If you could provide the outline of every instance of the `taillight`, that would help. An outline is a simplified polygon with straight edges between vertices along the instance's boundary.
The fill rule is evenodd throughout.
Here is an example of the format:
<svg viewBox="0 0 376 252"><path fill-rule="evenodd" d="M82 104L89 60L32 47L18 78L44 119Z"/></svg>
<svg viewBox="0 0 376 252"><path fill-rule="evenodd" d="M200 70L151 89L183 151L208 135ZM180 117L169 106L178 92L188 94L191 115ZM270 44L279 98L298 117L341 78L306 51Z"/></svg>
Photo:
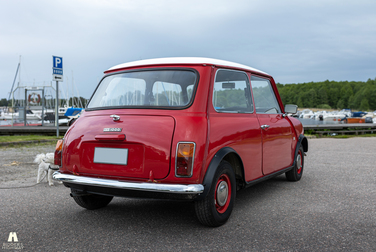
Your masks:
<svg viewBox="0 0 376 252"><path fill-rule="evenodd" d="M55 148L54 159L54 165L56 165L61 166L62 164L62 152L63 144L63 140L58 140Z"/></svg>
<svg viewBox="0 0 376 252"><path fill-rule="evenodd" d="M177 147L176 158L175 173L177 177L190 177L192 176L194 160L195 148L195 143L191 142L180 142Z"/></svg>

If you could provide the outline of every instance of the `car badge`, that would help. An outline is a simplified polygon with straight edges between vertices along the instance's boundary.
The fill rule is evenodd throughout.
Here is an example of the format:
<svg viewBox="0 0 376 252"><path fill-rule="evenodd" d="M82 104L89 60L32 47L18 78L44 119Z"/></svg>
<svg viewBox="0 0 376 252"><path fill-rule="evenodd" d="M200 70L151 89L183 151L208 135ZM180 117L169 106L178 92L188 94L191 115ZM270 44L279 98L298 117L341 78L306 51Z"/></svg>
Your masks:
<svg viewBox="0 0 376 252"><path fill-rule="evenodd" d="M104 128L103 131L106 132L121 132L122 130L122 128Z"/></svg>

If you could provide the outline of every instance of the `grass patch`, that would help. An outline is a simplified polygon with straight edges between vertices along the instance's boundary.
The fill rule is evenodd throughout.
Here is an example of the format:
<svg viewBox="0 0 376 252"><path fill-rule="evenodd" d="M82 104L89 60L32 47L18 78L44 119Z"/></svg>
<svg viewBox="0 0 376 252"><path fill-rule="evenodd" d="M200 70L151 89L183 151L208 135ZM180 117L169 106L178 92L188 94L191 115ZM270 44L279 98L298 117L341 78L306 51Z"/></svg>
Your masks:
<svg viewBox="0 0 376 252"><path fill-rule="evenodd" d="M0 150L8 149L13 148L34 148L40 146L50 146L54 149L56 145L56 142L54 141L49 141L47 142L33 142L27 143L23 142L15 143L11 143L3 145L4 144L0 143Z"/></svg>
<svg viewBox="0 0 376 252"><path fill-rule="evenodd" d="M346 135L342 135L332 136L335 138L347 138L362 137L376 137L376 134L361 134L357 135L353 134L348 134Z"/></svg>
<svg viewBox="0 0 376 252"><path fill-rule="evenodd" d="M320 134L315 134L317 138L346 138L363 137L376 137L376 134L372 134L368 133L369 134L357 134L359 135L353 134L346 134L342 135L342 134L333 135L329 134L328 136L328 134L324 134L321 136L318 135Z"/></svg>
<svg viewBox="0 0 376 252"><path fill-rule="evenodd" d="M14 135L12 136L0 136L0 143L12 143L23 142L32 141L51 140L57 140L62 138L58 138L55 136L37 135Z"/></svg>

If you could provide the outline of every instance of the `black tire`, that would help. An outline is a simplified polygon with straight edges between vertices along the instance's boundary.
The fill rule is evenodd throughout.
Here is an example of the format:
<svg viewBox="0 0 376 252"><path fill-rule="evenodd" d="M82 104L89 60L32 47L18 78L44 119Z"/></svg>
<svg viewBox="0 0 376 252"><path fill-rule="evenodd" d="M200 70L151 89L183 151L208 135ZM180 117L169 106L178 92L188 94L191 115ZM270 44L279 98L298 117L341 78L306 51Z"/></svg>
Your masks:
<svg viewBox="0 0 376 252"><path fill-rule="evenodd" d="M77 120L75 119L70 119L72 120L68 121L68 126L70 126Z"/></svg>
<svg viewBox="0 0 376 252"><path fill-rule="evenodd" d="M294 168L289 171L285 173L288 181L299 181L301 178L303 174L304 162L304 151L302 146L299 147L298 153L295 159L295 164Z"/></svg>
<svg viewBox="0 0 376 252"><path fill-rule="evenodd" d="M236 184L235 175L230 163L226 161L222 161L218 167L207 196L202 200L195 202L195 207L196 215L199 221L204 225L212 227L217 227L222 225L226 223L230 216L233 208L236 195ZM223 192L220 194L218 193Z"/></svg>
<svg viewBox="0 0 376 252"><path fill-rule="evenodd" d="M72 196L76 203L80 206L89 210L93 210L105 207L106 206L110 203L113 198L112 196L108 196L92 194L88 194L90 195L74 196ZM72 194L74 194L74 192L72 189Z"/></svg>

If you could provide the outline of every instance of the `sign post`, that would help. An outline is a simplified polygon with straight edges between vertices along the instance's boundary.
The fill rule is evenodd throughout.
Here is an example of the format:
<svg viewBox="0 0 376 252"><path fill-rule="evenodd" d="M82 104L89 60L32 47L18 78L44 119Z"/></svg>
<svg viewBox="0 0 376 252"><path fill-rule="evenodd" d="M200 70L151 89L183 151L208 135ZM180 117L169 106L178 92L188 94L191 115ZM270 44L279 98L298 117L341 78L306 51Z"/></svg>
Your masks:
<svg viewBox="0 0 376 252"><path fill-rule="evenodd" d="M57 81L56 82L56 103L55 107L56 111L55 112L55 121L57 130L56 132L56 136L59 137L59 113L58 115L59 109L59 89L58 85L59 81L63 82L63 58L61 57L56 56L52 56L53 58L53 80Z"/></svg>

